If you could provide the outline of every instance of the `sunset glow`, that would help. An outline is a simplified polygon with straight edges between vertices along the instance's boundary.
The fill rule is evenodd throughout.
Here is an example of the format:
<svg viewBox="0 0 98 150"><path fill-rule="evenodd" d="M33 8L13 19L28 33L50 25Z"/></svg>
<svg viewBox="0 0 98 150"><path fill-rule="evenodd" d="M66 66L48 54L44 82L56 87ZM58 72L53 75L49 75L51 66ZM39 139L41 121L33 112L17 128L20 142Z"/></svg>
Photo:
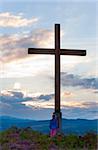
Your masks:
<svg viewBox="0 0 98 150"><path fill-rule="evenodd" d="M73 118L73 113L76 119L79 112L81 118L97 118L98 113L97 109L98 109L98 67L98 55L97 51L98 43L96 42L98 38L98 34L97 29L98 25L97 18L96 20L98 14L96 9L98 4L95 0L87 1L66 1L68 0L57 2L48 1L40 3L32 1L17 1L5 0L1 2L3 6L0 12L0 76L0 87L1 91L0 96L1 99L0 104L2 110L0 115L9 115L13 114L13 116L17 117L17 114L24 115L24 117L28 118L30 113L32 118L36 115L35 113L35 109L38 109L41 114L42 112L45 118L49 118L51 113L54 111L54 86L54 79L55 75L54 64L55 64L53 55L28 55L28 48L54 48L55 45L54 40L54 23L60 23L61 27L61 48L78 49L86 49L88 54L84 57L76 56L61 56L61 108L63 112L65 118L68 117ZM40 119L40 113L36 116Z"/></svg>

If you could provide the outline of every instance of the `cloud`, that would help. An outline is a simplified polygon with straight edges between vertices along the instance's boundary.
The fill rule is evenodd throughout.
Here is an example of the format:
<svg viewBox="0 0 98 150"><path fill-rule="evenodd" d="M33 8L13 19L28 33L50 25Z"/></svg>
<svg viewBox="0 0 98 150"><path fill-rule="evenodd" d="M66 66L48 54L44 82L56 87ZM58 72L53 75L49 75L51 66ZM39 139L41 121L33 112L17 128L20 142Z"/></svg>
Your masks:
<svg viewBox="0 0 98 150"><path fill-rule="evenodd" d="M65 105L62 106L62 114L64 118L77 119L75 118L88 119L98 119L98 103L96 102L72 102L72 103L71 105L71 101L69 104Z"/></svg>
<svg viewBox="0 0 98 150"><path fill-rule="evenodd" d="M95 94L98 94L98 91L96 91L98 90L94 91Z"/></svg>
<svg viewBox="0 0 98 150"><path fill-rule="evenodd" d="M54 98L54 94L49 94L47 95L41 95L37 98L40 100L42 100L49 101L49 100Z"/></svg>
<svg viewBox="0 0 98 150"><path fill-rule="evenodd" d="M45 112L46 109L44 107L40 107L41 102L43 105L44 103L42 101L41 96L43 95L44 97L43 96L44 101L45 99L47 100L48 95L45 96L44 94L39 95L40 96L32 97L20 97L19 95L23 94L22 92L14 91L5 91L0 94L0 115L12 115L16 117L20 116L21 117L26 118L30 118L37 119L38 116L40 120L40 116L43 116L43 114L47 115L47 111ZM30 101L34 104L32 105L30 105ZM29 103L29 105L26 105L26 102ZM50 98L52 96L50 93ZM51 111L49 110L48 110L49 112ZM48 117L46 116L45 116L46 118ZM15 96L18 95L17 97Z"/></svg>
<svg viewBox="0 0 98 150"><path fill-rule="evenodd" d="M98 102L84 102L81 104L85 105L86 108L90 108L95 109L95 107L98 111Z"/></svg>
<svg viewBox="0 0 98 150"><path fill-rule="evenodd" d="M98 89L98 78L93 78L95 77L91 78L83 78L80 76L72 74L69 74L65 72L62 72L61 75L61 82L63 86L68 86L66 87L70 86L75 87L79 87L87 89Z"/></svg>
<svg viewBox="0 0 98 150"><path fill-rule="evenodd" d="M26 101L21 103L24 104L28 107L29 107L37 109L45 109L49 108L50 109L54 107L53 100L54 98L54 94L40 94L40 95L32 97L32 100Z"/></svg>
<svg viewBox="0 0 98 150"><path fill-rule="evenodd" d="M6 63L20 59L27 57L29 57L28 52L28 48L31 47L46 47L50 45L51 45L52 40L53 36L53 32L49 30L44 30L44 29L42 30L40 29L32 33L25 35L21 35L23 36L19 35L15 34L16 35L8 35L0 36L0 61L4 63L4 62Z"/></svg>
<svg viewBox="0 0 98 150"><path fill-rule="evenodd" d="M30 19L24 18L23 18L22 14L20 14L14 15L9 12L3 12L5 13L0 13L0 27L12 27L10 28L14 27L12 28L24 27L30 25L31 25L36 22L38 22L38 18L34 18L34 17Z"/></svg>
<svg viewBox="0 0 98 150"><path fill-rule="evenodd" d="M13 104L19 102L23 101L25 99L23 98L24 94L22 92L18 91L14 91L8 90L9 91L4 90L6 91L1 91L0 97L0 101L8 104L13 103Z"/></svg>
<svg viewBox="0 0 98 150"><path fill-rule="evenodd" d="M24 96L23 92L19 91L14 91L16 90L12 91L14 90L3 90L5 91L1 91L0 97L0 101L8 104L12 103L13 104L17 104L15 103L19 102L17 103L22 102L21 104L27 104L27 105L31 103L33 108L33 105L35 107L37 107L42 104L39 103L43 101L43 105L44 104L48 103L46 102L54 98L54 94L42 94L30 97L31 96ZM44 103L45 102L47 103Z"/></svg>
<svg viewBox="0 0 98 150"><path fill-rule="evenodd" d="M73 97L73 93L69 92L70 91L66 91L61 95L64 97Z"/></svg>
<svg viewBox="0 0 98 150"><path fill-rule="evenodd" d="M9 115L17 117L20 115L20 117L26 118L39 119L40 119L41 116L44 119L49 119L49 117L52 113L54 110L54 105L53 94L41 94L34 97L21 97L20 95L23 94L24 93L20 92L7 91L2 94L1 93L0 100L0 115ZM81 102L73 101L65 102L67 101L62 101L62 113L64 118L83 118L92 119L97 118L98 110L98 103L96 102ZM20 94L19 95L16 98L16 94ZM12 95L13 94L15 95Z"/></svg>

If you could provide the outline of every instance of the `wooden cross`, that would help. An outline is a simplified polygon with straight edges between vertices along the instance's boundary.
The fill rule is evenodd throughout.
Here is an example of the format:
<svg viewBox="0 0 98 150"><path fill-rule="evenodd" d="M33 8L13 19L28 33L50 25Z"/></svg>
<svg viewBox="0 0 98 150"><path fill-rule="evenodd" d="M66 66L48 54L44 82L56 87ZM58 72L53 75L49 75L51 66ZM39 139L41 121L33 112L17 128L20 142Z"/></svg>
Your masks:
<svg viewBox="0 0 98 150"><path fill-rule="evenodd" d="M59 130L61 130L61 117L62 119L61 115L60 102L60 55L70 55L85 56L86 54L86 50L82 50L68 49L60 49L60 24L55 24L55 47L54 49L46 48L29 48L28 50L28 54L44 54L55 55L55 112L53 112L57 115L58 121Z"/></svg>

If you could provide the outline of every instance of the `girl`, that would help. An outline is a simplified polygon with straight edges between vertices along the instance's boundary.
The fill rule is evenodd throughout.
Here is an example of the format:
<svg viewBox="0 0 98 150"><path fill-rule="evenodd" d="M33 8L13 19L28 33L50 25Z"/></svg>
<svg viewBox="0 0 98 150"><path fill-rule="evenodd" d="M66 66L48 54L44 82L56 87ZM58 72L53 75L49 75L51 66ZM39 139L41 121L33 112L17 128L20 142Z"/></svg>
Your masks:
<svg viewBox="0 0 98 150"><path fill-rule="evenodd" d="M56 117L53 113L52 119L50 121L50 137L54 137L56 135L58 127L58 122Z"/></svg>

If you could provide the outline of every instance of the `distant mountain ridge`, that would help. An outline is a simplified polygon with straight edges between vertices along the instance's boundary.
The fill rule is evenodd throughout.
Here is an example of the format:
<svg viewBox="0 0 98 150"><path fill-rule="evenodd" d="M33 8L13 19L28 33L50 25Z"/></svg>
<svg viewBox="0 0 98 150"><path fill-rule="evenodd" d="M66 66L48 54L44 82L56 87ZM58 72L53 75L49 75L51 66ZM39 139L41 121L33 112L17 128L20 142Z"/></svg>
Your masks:
<svg viewBox="0 0 98 150"><path fill-rule="evenodd" d="M30 127L35 130L39 131L43 133L49 133L49 122L51 121L47 120L36 121L34 120L24 119L16 118L8 116L0 116L0 131L10 128L12 126L16 126L20 128L23 128ZM62 129L63 133L68 134L72 133L75 134L81 135L86 133L89 132L94 132L98 133L98 119L93 120L81 119L62 119Z"/></svg>

